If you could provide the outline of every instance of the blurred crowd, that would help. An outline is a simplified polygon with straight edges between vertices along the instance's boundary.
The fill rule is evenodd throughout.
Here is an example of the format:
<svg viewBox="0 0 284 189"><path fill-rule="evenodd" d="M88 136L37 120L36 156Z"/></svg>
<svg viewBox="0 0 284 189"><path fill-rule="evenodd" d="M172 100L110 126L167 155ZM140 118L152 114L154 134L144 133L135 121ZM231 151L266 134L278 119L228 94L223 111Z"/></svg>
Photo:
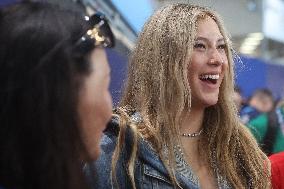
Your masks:
<svg viewBox="0 0 284 189"><path fill-rule="evenodd" d="M265 88L256 89L251 96L247 99L243 98L242 91L239 87L235 87L235 91L234 100L239 111L241 122L247 126L253 135L264 152L269 155L279 152L284 151L284 99L275 99L272 92L269 89Z"/></svg>

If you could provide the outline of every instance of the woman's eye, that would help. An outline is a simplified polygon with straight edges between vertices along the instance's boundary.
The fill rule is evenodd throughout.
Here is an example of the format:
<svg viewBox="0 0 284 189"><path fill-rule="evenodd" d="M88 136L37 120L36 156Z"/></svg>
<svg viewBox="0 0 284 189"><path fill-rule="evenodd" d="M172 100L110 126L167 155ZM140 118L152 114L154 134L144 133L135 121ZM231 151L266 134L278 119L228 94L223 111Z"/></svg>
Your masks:
<svg viewBox="0 0 284 189"><path fill-rule="evenodd" d="M204 44L200 43L196 43L194 46L194 48L201 49L205 49L206 48Z"/></svg>
<svg viewBox="0 0 284 189"><path fill-rule="evenodd" d="M217 48L220 49L225 49L226 48L226 44L221 44L220 46L219 44Z"/></svg>

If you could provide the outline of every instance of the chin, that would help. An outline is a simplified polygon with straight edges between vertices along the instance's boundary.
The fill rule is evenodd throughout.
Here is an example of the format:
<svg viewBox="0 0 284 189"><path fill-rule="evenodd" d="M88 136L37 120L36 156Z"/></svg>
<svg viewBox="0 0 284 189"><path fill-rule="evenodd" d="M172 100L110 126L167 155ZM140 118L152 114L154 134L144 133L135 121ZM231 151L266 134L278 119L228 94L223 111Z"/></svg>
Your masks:
<svg viewBox="0 0 284 189"><path fill-rule="evenodd" d="M208 100L204 101L204 105L206 108L212 106L216 105L218 103L218 99L216 99L212 100L214 99L210 100L206 99Z"/></svg>
<svg viewBox="0 0 284 189"><path fill-rule="evenodd" d="M211 104L207 104L206 103L205 108L211 107L217 104L218 103L214 103L214 105L212 102Z"/></svg>
<svg viewBox="0 0 284 189"><path fill-rule="evenodd" d="M100 155L101 150L99 146L94 146L93 150L88 150L87 161L92 161L98 159L98 158Z"/></svg>
<svg viewBox="0 0 284 189"><path fill-rule="evenodd" d="M218 95L216 94L210 94L206 93L208 94L198 95L200 96L196 97L197 95L192 98L193 106L200 107L198 108L202 107L205 108L216 105L218 102Z"/></svg>

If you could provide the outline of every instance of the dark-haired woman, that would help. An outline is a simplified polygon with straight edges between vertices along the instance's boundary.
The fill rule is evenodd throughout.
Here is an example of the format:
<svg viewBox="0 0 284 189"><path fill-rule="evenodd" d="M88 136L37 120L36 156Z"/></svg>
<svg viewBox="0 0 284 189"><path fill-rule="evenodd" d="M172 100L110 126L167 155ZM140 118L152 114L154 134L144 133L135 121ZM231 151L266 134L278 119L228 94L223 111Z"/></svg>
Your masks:
<svg viewBox="0 0 284 189"><path fill-rule="evenodd" d="M112 101L108 90L110 69L108 64L104 47L112 47L114 39L106 20L103 15L97 14L91 17L84 17L81 13L57 6L41 2L25 2L2 8L0 14L0 146L0 186L9 189L67 189L88 188L82 172L82 162L96 159L100 152L99 141L106 124L111 117Z"/></svg>

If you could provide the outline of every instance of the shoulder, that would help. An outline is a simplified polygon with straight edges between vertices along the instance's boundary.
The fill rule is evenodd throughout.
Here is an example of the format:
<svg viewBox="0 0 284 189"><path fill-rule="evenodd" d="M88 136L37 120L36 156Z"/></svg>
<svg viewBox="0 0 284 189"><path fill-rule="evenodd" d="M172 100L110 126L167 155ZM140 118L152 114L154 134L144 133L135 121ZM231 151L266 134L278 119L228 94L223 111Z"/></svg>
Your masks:
<svg viewBox="0 0 284 189"><path fill-rule="evenodd" d="M118 136L119 132L119 117L117 116L112 116L111 120L108 123L106 128L103 133L107 135Z"/></svg>
<svg viewBox="0 0 284 189"><path fill-rule="evenodd" d="M283 188L284 186L284 180L281 178L284 178L284 152L282 152L270 156L269 158L271 162L271 168L272 182L273 188L279 189L277 188Z"/></svg>
<svg viewBox="0 0 284 189"><path fill-rule="evenodd" d="M284 167L284 152L279 152L281 153L277 153L270 156L269 158L272 163L282 163Z"/></svg>
<svg viewBox="0 0 284 189"><path fill-rule="evenodd" d="M263 113L254 118L249 121L249 125L259 125L266 126L268 122L268 115L269 114Z"/></svg>
<svg viewBox="0 0 284 189"><path fill-rule="evenodd" d="M119 121L117 117L112 117L106 128L103 133L103 135L100 142L100 155L96 161L90 162L84 165L84 172L88 181L92 187L93 188L101 188L110 189L112 188L111 173L111 167L112 157L116 146L118 134L119 134ZM122 171L121 167L120 168Z"/></svg>

